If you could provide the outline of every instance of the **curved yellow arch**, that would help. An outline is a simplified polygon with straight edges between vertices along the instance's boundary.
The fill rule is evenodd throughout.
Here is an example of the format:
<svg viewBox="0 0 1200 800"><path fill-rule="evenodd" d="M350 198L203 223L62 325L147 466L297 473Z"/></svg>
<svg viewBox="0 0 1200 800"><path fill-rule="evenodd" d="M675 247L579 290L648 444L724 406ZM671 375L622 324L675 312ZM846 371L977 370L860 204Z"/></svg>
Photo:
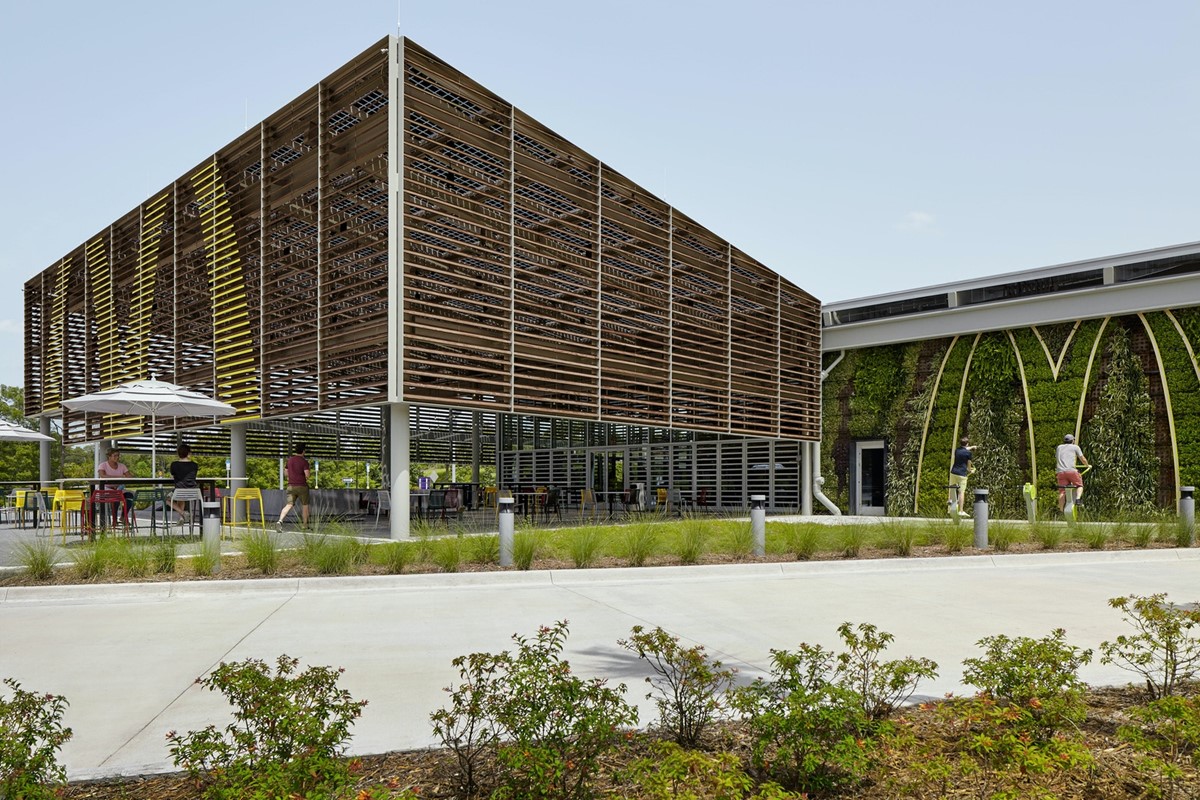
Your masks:
<svg viewBox="0 0 1200 800"><path fill-rule="evenodd" d="M1180 474L1177 439L1173 409L1170 394L1168 377L1162 359L1159 344L1156 339L1153 330L1144 313L1139 312L1137 316L1141 320L1146 331L1153 349L1161 380L1167 414L1171 444L1173 466L1175 477L1175 493L1177 505L1179 500Z"/></svg>
<svg viewBox="0 0 1200 800"><path fill-rule="evenodd" d="M927 439L929 425L943 372L959 336L955 335L946 350L934 380L922 430L922 434L918 457L916 473L916 479L914 483L913 511L914 515L918 512L920 489L920 479L922 468L924 451Z"/></svg>

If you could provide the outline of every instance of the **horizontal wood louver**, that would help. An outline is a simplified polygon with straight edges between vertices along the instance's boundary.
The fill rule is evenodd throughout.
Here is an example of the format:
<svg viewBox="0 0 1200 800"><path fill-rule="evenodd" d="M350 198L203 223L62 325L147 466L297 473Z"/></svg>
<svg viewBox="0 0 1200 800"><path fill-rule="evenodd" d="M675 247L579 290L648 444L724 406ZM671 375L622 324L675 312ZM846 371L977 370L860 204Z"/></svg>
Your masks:
<svg viewBox="0 0 1200 800"><path fill-rule="evenodd" d="M674 271L672 307L673 339L672 362L672 424L685 428L705 430L726 430L729 389L729 326L728 245L681 213L675 211L673 245Z"/></svg>
<svg viewBox="0 0 1200 800"><path fill-rule="evenodd" d="M406 399L464 405L509 407L511 402L512 290L510 107L475 83L447 70L435 57L409 44L404 52L404 252L403 392Z"/></svg>
<svg viewBox="0 0 1200 800"><path fill-rule="evenodd" d="M598 412L595 394L599 357L597 342L597 259L598 225L597 162L519 111L514 112L514 190L513 409L535 413L595 416Z"/></svg>
<svg viewBox="0 0 1200 800"><path fill-rule="evenodd" d="M815 300L721 238L412 42L401 42L402 63L389 63L392 40L384 39L164 187L26 283L26 400L28 413L60 413L63 398L151 375L218 396L281 435L302 430L286 420L360 411L398 396L414 407L464 414L474 410L607 425L590 446L630 444L622 435L669 441L674 432L815 439L818 435L819 307ZM141 417L67 414L66 442L148 435ZM465 461L460 419L447 419L445 440L436 434L418 447ZM176 420L168 425L193 432L205 420Z"/></svg>

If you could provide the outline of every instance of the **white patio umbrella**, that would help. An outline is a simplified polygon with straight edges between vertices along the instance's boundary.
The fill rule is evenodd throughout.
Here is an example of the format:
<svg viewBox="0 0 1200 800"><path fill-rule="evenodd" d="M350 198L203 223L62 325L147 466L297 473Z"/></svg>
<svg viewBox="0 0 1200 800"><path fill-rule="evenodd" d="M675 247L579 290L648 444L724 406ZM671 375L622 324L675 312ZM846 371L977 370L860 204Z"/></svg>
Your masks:
<svg viewBox="0 0 1200 800"><path fill-rule="evenodd" d="M95 413L109 413L151 416L152 454L152 474L156 467L156 416L212 417L229 416L237 410L231 405L177 385L153 379L125 383L102 391L62 401L62 405L71 410Z"/></svg>
<svg viewBox="0 0 1200 800"><path fill-rule="evenodd" d="M6 420L0 420L0 441L25 442L40 441L55 441L52 437L44 435L39 432L30 429L13 422Z"/></svg>

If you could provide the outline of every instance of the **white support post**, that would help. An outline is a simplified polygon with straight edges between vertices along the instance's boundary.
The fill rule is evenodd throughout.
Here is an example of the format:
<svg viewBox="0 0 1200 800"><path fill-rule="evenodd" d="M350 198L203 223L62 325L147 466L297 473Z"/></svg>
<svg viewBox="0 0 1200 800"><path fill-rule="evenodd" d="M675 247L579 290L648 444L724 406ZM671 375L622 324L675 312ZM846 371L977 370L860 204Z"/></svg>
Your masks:
<svg viewBox="0 0 1200 800"><path fill-rule="evenodd" d="M42 484L45 484L52 480L51 455L51 446L55 443L50 441L41 441L39 448L39 479ZM39 417L39 425L40 433L46 436L50 436L50 418L45 416Z"/></svg>
<svg viewBox="0 0 1200 800"><path fill-rule="evenodd" d="M246 444L248 424L244 422L230 423L231 441L230 466L231 478L247 478L247 465ZM232 480L229 488L231 496L237 488L246 487L248 482L244 480ZM235 502L233 512L233 522L242 521L239 512L239 506ZM248 509L249 503L244 504Z"/></svg>
<svg viewBox="0 0 1200 800"><path fill-rule="evenodd" d="M391 509L389 513L390 539L407 539L410 534L410 456L409 405L404 403L389 403L389 470L391 502Z"/></svg>

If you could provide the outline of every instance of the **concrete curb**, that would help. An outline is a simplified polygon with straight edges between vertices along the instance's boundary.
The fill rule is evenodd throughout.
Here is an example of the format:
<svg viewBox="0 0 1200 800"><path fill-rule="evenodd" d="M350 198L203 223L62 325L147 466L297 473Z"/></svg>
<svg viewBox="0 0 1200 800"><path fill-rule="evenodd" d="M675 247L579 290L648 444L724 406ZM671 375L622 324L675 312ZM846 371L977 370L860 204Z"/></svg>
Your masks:
<svg viewBox="0 0 1200 800"><path fill-rule="evenodd" d="M1200 562L1200 548L1183 549L1166 548L1150 550L1069 552L1065 553L990 554L968 556L755 563L712 565L553 570L334 577L270 578L244 580L199 580L168 582L0 588L0 603L39 604L161 602L176 598L309 594L324 592L354 592L450 589L503 586L518 587L547 586L563 587L676 580L697 581L731 580L757 576L766 579L796 578L806 575L853 574L889 572L932 572L1032 566L1050 568L1073 565L1182 561Z"/></svg>

